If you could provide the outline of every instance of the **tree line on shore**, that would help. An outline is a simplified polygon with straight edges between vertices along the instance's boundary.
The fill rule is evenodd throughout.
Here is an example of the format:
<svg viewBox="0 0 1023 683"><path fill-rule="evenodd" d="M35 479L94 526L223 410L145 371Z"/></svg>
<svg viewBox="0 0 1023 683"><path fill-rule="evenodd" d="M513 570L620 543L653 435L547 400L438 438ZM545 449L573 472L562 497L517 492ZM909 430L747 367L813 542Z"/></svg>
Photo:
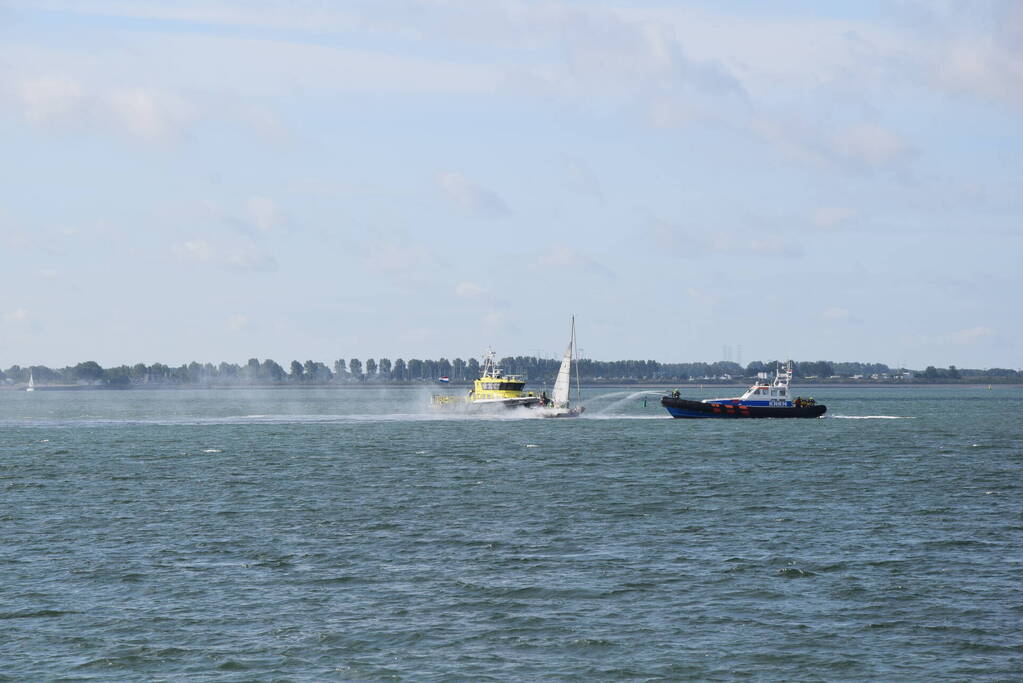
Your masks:
<svg viewBox="0 0 1023 683"><path fill-rule="evenodd" d="M174 367L159 363L127 365L104 368L92 360L57 369L39 365L23 367L16 365L0 371L0 382L10 385L28 382L30 374L36 384L115 386L150 385L216 385L374 383L403 384L435 382L443 378L457 384L470 382L481 374L478 359L387 359L335 359L330 366L322 362L294 360L285 368L273 360L251 358L244 364L222 362L218 364L193 362ZM744 367L732 361L677 363L662 363L651 360L599 361L583 358L577 363L580 379L588 383L631 383L724 382L753 379L761 373L772 373L779 362L752 361ZM1015 383L1023 381L1023 372L1001 368L979 369L936 368L930 365L922 371L891 367L880 363L802 361L794 363L794 376L803 380L840 382L853 381L934 383L959 382ZM502 358L498 363L506 374L516 374L533 383L554 382L561 360L523 356Z"/></svg>

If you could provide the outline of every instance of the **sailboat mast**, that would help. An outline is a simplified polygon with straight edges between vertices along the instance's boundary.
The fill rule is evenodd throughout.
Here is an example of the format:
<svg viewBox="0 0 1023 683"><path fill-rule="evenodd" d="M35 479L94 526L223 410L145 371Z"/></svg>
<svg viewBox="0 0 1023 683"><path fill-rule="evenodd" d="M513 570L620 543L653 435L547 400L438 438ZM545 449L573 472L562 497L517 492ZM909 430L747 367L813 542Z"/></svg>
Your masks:
<svg viewBox="0 0 1023 683"><path fill-rule="evenodd" d="M571 320L571 337L572 355L574 360L576 385L576 403L580 405L581 401L580 378L579 371L579 362L576 344L575 327L574 314Z"/></svg>

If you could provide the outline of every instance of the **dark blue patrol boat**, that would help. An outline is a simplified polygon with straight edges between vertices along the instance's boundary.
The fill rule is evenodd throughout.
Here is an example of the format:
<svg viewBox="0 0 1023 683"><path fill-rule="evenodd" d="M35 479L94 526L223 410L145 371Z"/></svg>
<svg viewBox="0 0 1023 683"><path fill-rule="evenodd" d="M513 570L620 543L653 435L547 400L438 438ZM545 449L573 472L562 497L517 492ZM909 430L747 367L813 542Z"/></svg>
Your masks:
<svg viewBox="0 0 1023 683"><path fill-rule="evenodd" d="M792 376L792 364L790 360L782 371L780 366L776 371L774 381L767 384L766 373L760 376L764 379L750 387L741 397L704 399L699 401L681 398L678 391L662 398L661 403L674 418L807 418L823 416L827 409L825 405L818 404L811 398L791 397L789 387Z"/></svg>

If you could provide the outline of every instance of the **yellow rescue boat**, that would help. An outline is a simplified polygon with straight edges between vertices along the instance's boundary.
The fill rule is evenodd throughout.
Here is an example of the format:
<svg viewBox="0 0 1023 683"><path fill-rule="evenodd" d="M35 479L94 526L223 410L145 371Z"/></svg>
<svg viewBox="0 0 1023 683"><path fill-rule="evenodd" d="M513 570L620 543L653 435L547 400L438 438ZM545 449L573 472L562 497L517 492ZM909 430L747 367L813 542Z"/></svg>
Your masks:
<svg viewBox="0 0 1023 683"><path fill-rule="evenodd" d="M483 408L498 407L532 407L540 404L541 398L533 393L524 391L525 381L521 376L505 374L497 364L493 350L488 350L483 360L480 377L474 381L473 388L463 397L447 394L433 396L434 405L447 407L466 406Z"/></svg>

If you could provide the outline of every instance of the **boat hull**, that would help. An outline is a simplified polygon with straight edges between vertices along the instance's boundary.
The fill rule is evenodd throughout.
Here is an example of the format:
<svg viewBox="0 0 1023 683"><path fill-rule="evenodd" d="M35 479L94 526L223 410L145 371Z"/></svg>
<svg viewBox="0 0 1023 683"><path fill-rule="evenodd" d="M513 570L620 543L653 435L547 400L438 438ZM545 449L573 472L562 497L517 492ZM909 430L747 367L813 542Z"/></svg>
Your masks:
<svg viewBox="0 0 1023 683"><path fill-rule="evenodd" d="M519 397L517 398L493 399L472 400L468 401L470 406L484 408L510 408L525 407L530 408L540 405L540 397Z"/></svg>
<svg viewBox="0 0 1023 683"><path fill-rule="evenodd" d="M535 408L539 413L541 417L548 418L573 418L578 417L584 412L585 408L583 405L578 407L557 409L559 408L547 408L543 407Z"/></svg>
<svg viewBox="0 0 1023 683"><path fill-rule="evenodd" d="M748 406L725 403L707 403L679 398L666 397L661 398L661 405L675 418L814 418L822 416L827 410L826 405L818 405L797 407L769 406Z"/></svg>
<svg viewBox="0 0 1023 683"><path fill-rule="evenodd" d="M452 395L434 395L432 402L433 406L446 409L495 410L509 409L522 407L531 408L540 406L540 398L533 396L497 399L484 399L474 400Z"/></svg>

